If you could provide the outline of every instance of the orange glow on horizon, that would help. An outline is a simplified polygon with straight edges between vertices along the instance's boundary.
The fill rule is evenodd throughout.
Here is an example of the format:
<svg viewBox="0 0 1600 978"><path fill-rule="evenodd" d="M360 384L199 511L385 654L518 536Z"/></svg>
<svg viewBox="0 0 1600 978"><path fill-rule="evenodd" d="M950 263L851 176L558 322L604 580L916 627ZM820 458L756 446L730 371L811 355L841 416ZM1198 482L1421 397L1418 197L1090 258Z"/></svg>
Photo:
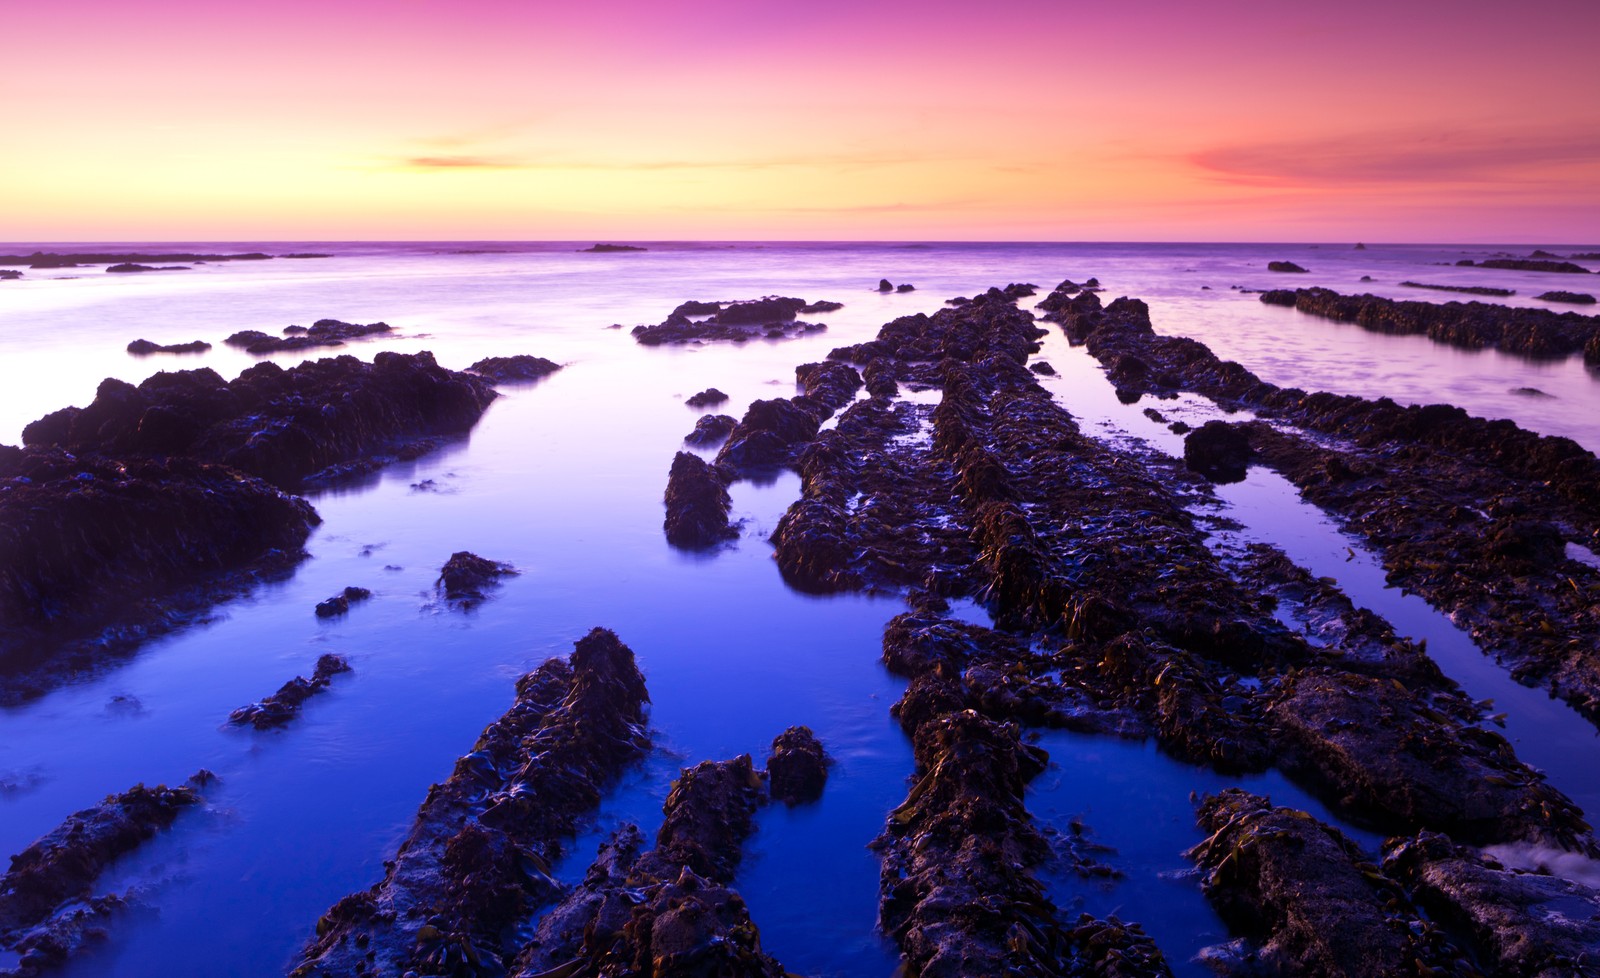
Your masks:
<svg viewBox="0 0 1600 978"><path fill-rule="evenodd" d="M71 1L10 11L1 47L10 140L0 160L0 240L472 238L1146 240L1379 240L1585 242L1600 226L1600 83L1580 24L1600 28L1600 7L1561 1L1515 16L1487 3L1353 4L1322 12L1244 0L1204 13L1172 1L1123 10L1012 0L976 12L965 4L819 4L803 13L717 2L681 11L626 1L573 9L507 1L312 4L305 0L240 10L178 0L122 8Z"/></svg>

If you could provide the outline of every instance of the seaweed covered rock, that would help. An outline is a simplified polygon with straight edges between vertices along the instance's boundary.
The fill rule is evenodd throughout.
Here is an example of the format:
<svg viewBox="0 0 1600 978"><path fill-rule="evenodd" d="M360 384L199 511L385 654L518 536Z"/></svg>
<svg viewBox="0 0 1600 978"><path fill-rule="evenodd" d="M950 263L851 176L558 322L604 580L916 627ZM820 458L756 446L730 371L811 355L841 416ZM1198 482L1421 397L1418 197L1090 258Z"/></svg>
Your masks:
<svg viewBox="0 0 1600 978"><path fill-rule="evenodd" d="M247 369L230 384L210 369L157 373L136 387L114 379L103 381L92 404L59 410L24 428L24 444L111 455L188 455L205 462L221 462L285 488L295 488L317 473L364 459L385 459L433 436L463 433L473 426L496 393L481 378L440 368L428 352L407 355L381 351L371 365L347 356L307 362L287 370L269 361Z"/></svg>
<svg viewBox="0 0 1600 978"><path fill-rule="evenodd" d="M496 384L528 382L539 380L561 369L561 365L545 358L529 355L516 355L507 357L492 357L481 359L470 366L467 371L483 377Z"/></svg>
<svg viewBox="0 0 1600 978"><path fill-rule="evenodd" d="M215 778L203 769L178 788L137 786L72 815L57 827L11 858L9 871L0 880L0 948L20 956L12 974L35 975L59 966L83 946L104 935L106 923L129 904L126 896L92 895L96 881L113 860L133 850L170 825L184 809L201 802L200 790Z"/></svg>
<svg viewBox="0 0 1600 978"><path fill-rule="evenodd" d="M647 346L712 341L728 341L741 343L758 338L777 339L790 338L822 330L825 326L796 320L797 314L809 308L809 304L800 298L770 296L759 299L721 303L683 303L660 324L636 326L631 332L636 341ZM707 317L699 320L689 318L698 315Z"/></svg>
<svg viewBox="0 0 1600 978"><path fill-rule="evenodd" d="M403 974L503 973L515 948L507 945L507 929L524 922L533 909L554 899L562 889L547 873L584 816L599 804L603 790L649 747L645 726L646 688L631 651L609 630L597 628L577 642L569 660L552 659L517 681L513 707L486 728L471 751L458 760L449 779L430 788L410 832L378 885L340 900L317 922L316 935L292 974L299 976L364 973Z"/></svg>
<svg viewBox="0 0 1600 978"><path fill-rule="evenodd" d="M688 444L698 447L707 447L718 444L727 439L737 426L737 420L728 415L715 414L703 416L698 419L693 430L683 440Z"/></svg>
<svg viewBox="0 0 1600 978"><path fill-rule="evenodd" d="M1464 978L1476 974L1456 947L1430 923L1419 918L1400 885L1380 872L1345 835L1300 811L1273 807L1268 799L1230 788L1201 802L1198 822L1210 837L1188 854L1203 870L1202 885L1209 900L1229 926L1255 943L1262 973L1340 978L1381 978L1416 973Z"/></svg>
<svg viewBox="0 0 1600 978"><path fill-rule="evenodd" d="M751 468L767 468L789 463L801 445L817 436L821 418L787 398L753 401L717 457L718 463L725 463L736 469Z"/></svg>
<svg viewBox="0 0 1600 978"><path fill-rule="evenodd" d="M729 524L729 509L731 502L724 477L717 468L692 453L678 452L673 461L664 498L666 509L664 528L669 543L680 548L705 548L736 536L738 532Z"/></svg>
<svg viewBox="0 0 1600 978"><path fill-rule="evenodd" d="M282 573L305 556L301 546L319 519L308 503L232 469L180 457L112 459L30 447L0 452L0 676L5 677L0 700L14 702L51 676L71 672L176 625L186 612L197 610L262 575Z"/></svg>
<svg viewBox="0 0 1600 978"><path fill-rule="evenodd" d="M1407 886L1419 906L1474 953L1480 962L1494 974L1547 978L1569 978L1600 958L1600 890L1550 873L1512 870L1476 850L1454 843L1442 835L1425 833L1413 839L1392 840L1386 847L1384 871Z"/></svg>
<svg viewBox="0 0 1600 978"><path fill-rule="evenodd" d="M342 616L348 612L352 604L359 603L371 598L371 590L356 586L348 586L339 593L317 604L314 611L317 618L330 618Z"/></svg>
<svg viewBox="0 0 1600 978"><path fill-rule="evenodd" d="M808 726L793 726L774 739L766 766L770 795L789 806L818 800L826 783L829 760L822 746Z"/></svg>
<svg viewBox="0 0 1600 978"><path fill-rule="evenodd" d="M496 586L501 577L516 574L516 569L509 564L486 559L468 551L453 553L442 568L435 585L445 598L465 609L473 608L487 599L487 593Z"/></svg>
<svg viewBox="0 0 1600 978"><path fill-rule="evenodd" d="M1184 441L1184 459L1188 468L1203 475L1212 482L1223 483L1239 482L1245 478L1253 454L1246 429L1221 421L1212 420L1188 433Z"/></svg>
<svg viewBox="0 0 1600 978"><path fill-rule="evenodd" d="M269 729L285 725L297 715L305 702L313 696L326 690L331 684L332 676L353 671L347 661L337 654L325 653L318 658L312 677L308 679L298 676L285 683L278 691L258 702L235 710L229 715L229 722L236 725L249 724L259 730Z"/></svg>
<svg viewBox="0 0 1600 978"><path fill-rule="evenodd" d="M642 837L634 825L623 826L604 846L582 883L542 920L535 936L518 954L513 974L526 978L552 973L653 975L659 978L701 978L718 975L783 978L785 970L760 948L758 932L741 897L729 887L744 842L753 828L752 814L766 800L761 777L746 754L729 761L705 762L683 771L668 795L654 849L641 855Z"/></svg>

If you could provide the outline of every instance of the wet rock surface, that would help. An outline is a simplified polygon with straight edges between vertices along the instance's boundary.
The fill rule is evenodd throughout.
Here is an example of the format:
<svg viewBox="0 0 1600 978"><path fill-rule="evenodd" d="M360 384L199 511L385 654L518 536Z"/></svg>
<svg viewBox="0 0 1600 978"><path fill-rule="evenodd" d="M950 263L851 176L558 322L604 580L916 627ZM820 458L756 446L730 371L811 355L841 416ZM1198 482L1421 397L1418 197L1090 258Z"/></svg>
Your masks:
<svg viewBox="0 0 1600 978"><path fill-rule="evenodd" d="M678 452L672 464L664 497L666 512L664 528L668 542L677 547L694 549L709 547L736 536L738 532L729 524L729 509L731 502L727 489L727 479L717 468L692 453Z"/></svg>
<svg viewBox="0 0 1600 978"><path fill-rule="evenodd" d="M349 612L351 605L371 598L371 590L356 586L348 586L338 594L318 603L313 611L318 618L328 618L339 617Z"/></svg>
<svg viewBox="0 0 1600 978"><path fill-rule="evenodd" d="M539 380L561 369L560 365L545 358L529 355L516 355L508 357L492 357L481 359L470 366L467 371L483 377L496 384L529 382Z"/></svg>
<svg viewBox="0 0 1600 978"><path fill-rule="evenodd" d="M1273 807L1268 800L1234 788L1202 801L1198 823L1211 836L1188 854L1203 869L1202 885L1210 901L1229 926L1253 944L1253 954L1232 973L1377 978L1408 974L1470 977L1479 974L1446 935L1419 914L1400 885L1382 873L1348 837L1301 811Z"/></svg>
<svg viewBox="0 0 1600 978"><path fill-rule="evenodd" d="M1253 454L1248 437L1242 429L1221 421L1209 421L1186 435L1184 442L1184 459L1187 466L1214 482L1225 483L1243 481Z"/></svg>
<svg viewBox="0 0 1600 978"><path fill-rule="evenodd" d="M207 342L198 340L185 343L162 345L141 338L130 342L126 349L130 354L139 355L148 355L158 353L169 353L176 354L199 353L211 349L211 344Z"/></svg>
<svg viewBox="0 0 1600 978"><path fill-rule="evenodd" d="M1147 370L1123 382L1133 396L1191 391L1211 398L1227 409L1248 409L1264 419L1244 425L1258 460L1282 473L1309 499L1369 541L1382 556L1390 583L1420 594L1469 630L1481 649L1509 665L1513 676L1526 683L1544 685L1600 724L1600 573L1564 555L1562 541L1600 541L1600 460L1567 438L1540 436L1506 421L1487 421L1447 405L1402 406L1394 402L1280 388L1264 382L1239 364L1220 360L1200 342L1156 334L1142 302L1119 300L1103 310L1090 301L1060 314L1064 330L1113 372L1129 357L1139 358ZM1311 438L1283 429L1283 421L1301 427Z"/></svg>
<svg viewBox="0 0 1600 978"><path fill-rule="evenodd" d="M153 635L172 629L212 603L247 588L259 578L280 575L304 558L303 544L319 518L307 503L233 469L183 458L112 458L40 448L0 448L0 702L11 703L33 696L66 677L86 672Z"/></svg>
<svg viewBox="0 0 1600 978"><path fill-rule="evenodd" d="M517 574L516 569L509 564L486 559L468 551L453 553L442 568L434 585L445 599L464 609L471 609L484 602L502 577Z"/></svg>
<svg viewBox="0 0 1600 978"><path fill-rule="evenodd" d="M520 951L512 974L528 978L555 973L578 975L629 974L699 978L720 975L781 977L788 973L760 948L758 932L741 897L729 887L744 843L754 829L753 814L767 799L762 777L747 754L729 761L705 762L684 770L669 792L655 848L641 855L642 839L636 826L624 826L605 843L582 883L542 919L535 937Z"/></svg>
<svg viewBox="0 0 1600 978"><path fill-rule="evenodd" d="M1600 957L1600 893L1588 886L1546 873L1514 871L1477 852L1439 835L1425 834L1414 839L1392 840L1386 845L1384 872L1405 884L1420 907L1464 947L1472 949L1485 972L1534 978L1562 978L1581 974Z"/></svg>
<svg viewBox="0 0 1600 978"><path fill-rule="evenodd" d="M772 798L791 806L816 801L821 795L826 782L829 760L822 746L808 726L796 726L788 729L774 739L766 766L769 789Z"/></svg>
<svg viewBox="0 0 1600 978"><path fill-rule="evenodd" d="M647 346L696 342L725 341L740 343L759 338L774 339L790 338L827 329L825 325L801 321L795 318L802 311L817 311L828 303L808 303L800 298L769 296L760 299L730 302L688 302L679 306L661 324L636 326L631 332L636 341ZM690 316L707 316L699 321Z"/></svg>
<svg viewBox="0 0 1600 978"><path fill-rule="evenodd" d="M293 973L298 976L377 974L504 974L516 949L507 942L507 930L559 896L561 888L547 873L584 814L593 810L606 787L649 748L643 719L648 698L632 652L609 630L597 629L577 642L569 661L555 658L518 680L513 707L488 727L445 782L431 787L412 828L379 884L338 901L317 924L316 934Z"/></svg>
<svg viewBox="0 0 1600 978"><path fill-rule="evenodd" d="M1291 306L1300 311L1336 321L1352 322L1370 331L1400 335L1424 334L1434 341L1467 349L1496 348L1508 353L1538 358L1564 357L1581 350L1590 338L1600 334L1600 317L1475 302L1433 303L1391 300L1368 294L1349 296L1321 288L1275 291L1262 292L1261 301L1272 305Z"/></svg>
<svg viewBox="0 0 1600 978"><path fill-rule="evenodd" d="M304 703L330 686L333 676L353 671L347 661L337 654L327 653L318 658L312 677L308 679L298 676L288 681L273 694L256 703L234 710L229 717L229 722L235 725L249 724L259 731L284 726L299 713Z"/></svg>
<svg viewBox="0 0 1600 978"><path fill-rule="evenodd" d="M370 365L348 356L306 362L288 370L269 362L251 367L230 383L210 369L158 373L136 386L112 378L102 382L91 405L57 411L25 427L24 444L111 455L180 455L228 465L292 490L311 478L335 478L349 471L365 471L406 454L408 447L432 447L429 436L458 434L470 429L496 394L483 379L439 367L429 352L407 355L381 351Z"/></svg>
<svg viewBox="0 0 1600 978"><path fill-rule="evenodd" d="M228 336L223 342L257 355L322 347L342 346L347 341L391 332L394 327L382 322L363 324L349 323L333 319L320 319L309 328L293 326L285 328L283 336L276 336L257 330L242 330Z"/></svg>
<svg viewBox="0 0 1600 978"><path fill-rule="evenodd" d="M693 430L683 439L686 443L698 447L709 447L725 441L738 425L737 420L728 415L705 415L698 419Z"/></svg>
<svg viewBox="0 0 1600 978"><path fill-rule="evenodd" d="M0 949L18 954L20 960L12 973L27 977L56 968L85 946L104 939L106 925L129 906L128 896L92 896L92 888L103 871L118 857L133 850L172 824L183 810L201 802L200 790L214 778L203 770L177 788L138 786L71 815L59 826L11 858L9 871L0 880Z"/></svg>

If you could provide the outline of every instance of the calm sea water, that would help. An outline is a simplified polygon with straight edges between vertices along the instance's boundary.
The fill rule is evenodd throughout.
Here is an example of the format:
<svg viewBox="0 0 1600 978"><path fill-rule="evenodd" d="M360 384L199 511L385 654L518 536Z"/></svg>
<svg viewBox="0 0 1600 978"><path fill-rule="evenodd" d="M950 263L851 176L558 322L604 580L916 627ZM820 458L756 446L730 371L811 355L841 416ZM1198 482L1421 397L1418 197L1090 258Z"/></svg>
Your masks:
<svg viewBox="0 0 1600 978"><path fill-rule="evenodd" d="M787 724L812 725L839 763L820 805L765 812L738 881L771 951L799 974L889 975L896 957L874 932L878 864L866 847L906 789L910 748L887 713L901 686L878 665L882 624L903 607L895 597L797 595L782 584L764 540L799 488L793 476L732 491L743 533L730 549L687 555L665 546L660 499L671 458L698 415L681 401L708 385L729 392L735 416L753 399L791 394L794 366L872 336L882 323L994 285L1099 277L1109 293L1148 300L1159 331L1195 336L1275 383L1421 402L1445 401L1600 448L1600 386L1579 361L1541 362L1373 334L1269 306L1231 289L1312 285L1442 301L1450 296L1398 288L1403 279L1517 288L1520 297L1571 283L1529 273L1447 267L1459 257L1527 249L1212 245L651 245L647 253L577 254L578 245L246 243L126 246L127 250L331 252L335 258L204 265L188 271L117 277L95 268L36 271L0 285L0 442L16 443L24 424L59 406L88 403L104 376L136 382L157 371L207 366L230 378L257 360L219 343L239 328L273 331L325 317L393 323L399 335L338 350L368 359L378 350L428 350L456 369L487 355L532 353L567 365L541 384L507 389L470 436L364 483L312 497L324 520L294 578L222 607L215 621L152 643L121 667L0 715L0 853L15 853L70 813L137 782L177 782L203 766L221 775L207 806L114 867L102 891L138 890L158 914L128 919L103 951L68 970L80 975L280 974L330 903L377 880L428 787L510 702L512 679L600 624L614 629L636 652L650 685L657 754L616 788L560 873L579 877L606 830L627 819L653 830L668 783L681 765L764 749ZM1186 973L1194 950L1222 937L1179 853L1198 839L1187 794L1227 783L1137 744L1052 734L1043 741L1059 764L1031 796L1038 817L1059 822L1081 815L1128 876L1114 885L1051 881L1061 903L1142 920ZM612 325L657 322L683 299L742 299L771 293L845 302L822 335L781 342L645 350ZM1043 355L1064 372L1052 389L1095 432L1175 450L1169 434L1116 401L1091 360L1053 334ZM1305 542L1295 556L1325 574L1349 542L1278 486L1228 497L1257 537ZM261 734L224 727L227 712L308 671L322 651L344 653L355 667L285 731ZM1593 734L1537 695L1512 720L1519 749L1577 797L1588 779L1558 771L1562 755L1593 758ZM470 615L439 606L431 584L447 555L465 548L522 570ZM375 598L334 623L313 618L314 604L350 584L372 588ZM135 337L167 343L206 339L215 347L200 356L131 358L123 347ZM1474 696L1516 695L1516 688L1466 644ZM1392 616L1410 633L1454 629L1425 608L1393 607ZM1346 575L1359 604L1384 602L1381 575ZM1253 783L1283 801L1326 812L1279 777ZM1283 258L1312 269L1291 279L1264 269ZM873 289L883 277L917 291L882 296Z"/></svg>

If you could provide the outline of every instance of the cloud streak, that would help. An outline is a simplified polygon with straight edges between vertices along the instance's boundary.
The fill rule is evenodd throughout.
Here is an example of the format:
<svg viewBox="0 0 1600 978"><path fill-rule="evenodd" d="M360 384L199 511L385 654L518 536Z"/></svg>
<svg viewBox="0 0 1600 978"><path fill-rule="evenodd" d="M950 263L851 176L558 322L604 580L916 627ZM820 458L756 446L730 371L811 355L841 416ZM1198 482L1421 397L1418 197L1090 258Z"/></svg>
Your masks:
<svg viewBox="0 0 1600 978"><path fill-rule="evenodd" d="M1201 150L1186 157L1189 163L1219 182L1271 187L1332 188L1394 184L1467 184L1541 181L1578 182L1556 171L1576 165L1593 165L1600 157L1600 132L1496 132L1443 130L1434 132L1370 132L1297 141L1244 143Z"/></svg>

